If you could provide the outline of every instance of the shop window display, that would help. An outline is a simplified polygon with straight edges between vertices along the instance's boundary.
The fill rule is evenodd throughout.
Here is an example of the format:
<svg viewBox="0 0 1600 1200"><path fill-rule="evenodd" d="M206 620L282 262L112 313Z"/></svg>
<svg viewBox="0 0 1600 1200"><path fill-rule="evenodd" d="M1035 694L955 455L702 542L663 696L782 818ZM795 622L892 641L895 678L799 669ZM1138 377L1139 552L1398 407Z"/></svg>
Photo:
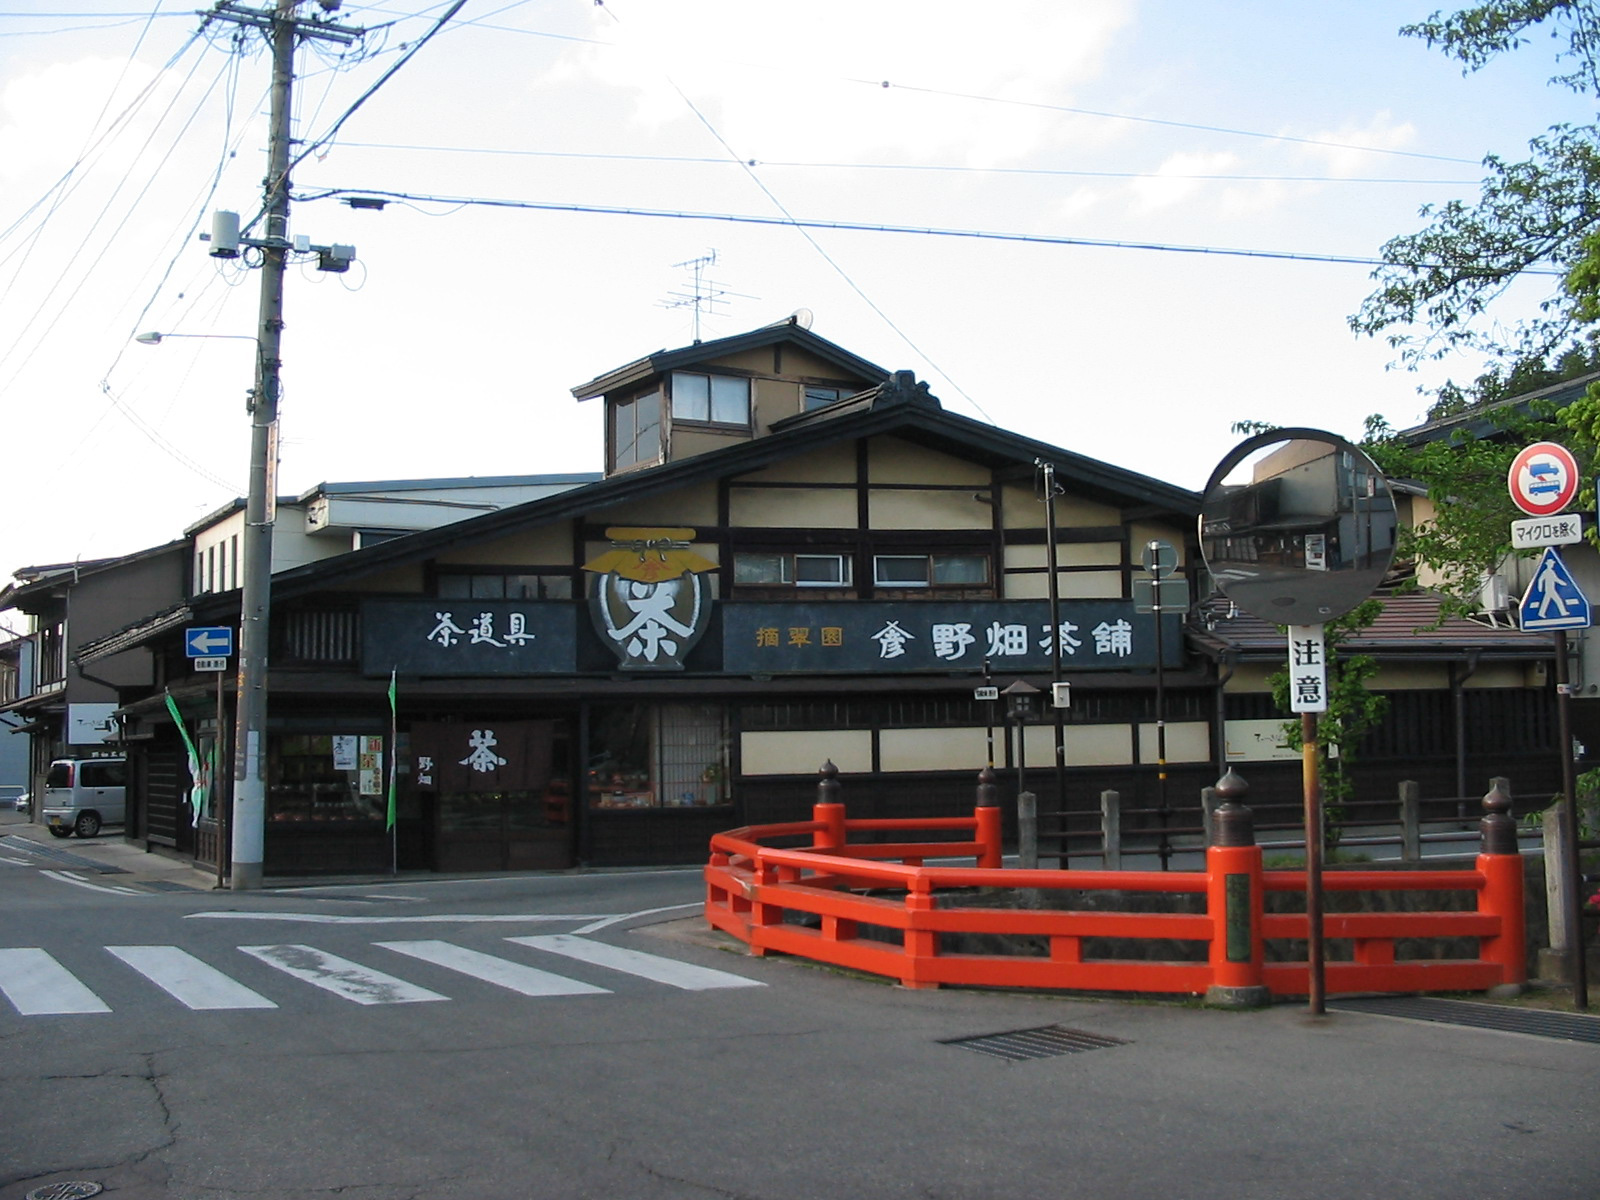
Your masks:
<svg viewBox="0 0 1600 1200"><path fill-rule="evenodd" d="M380 821L386 818L387 788L383 736L375 735L300 734L284 736L269 740L269 767L268 822L291 824L298 823L346 824L351 822Z"/></svg>
<svg viewBox="0 0 1600 1200"><path fill-rule="evenodd" d="M603 809L705 808L732 802L727 790L727 735L725 714L720 705L596 706L590 724L591 765L587 775L588 804Z"/></svg>

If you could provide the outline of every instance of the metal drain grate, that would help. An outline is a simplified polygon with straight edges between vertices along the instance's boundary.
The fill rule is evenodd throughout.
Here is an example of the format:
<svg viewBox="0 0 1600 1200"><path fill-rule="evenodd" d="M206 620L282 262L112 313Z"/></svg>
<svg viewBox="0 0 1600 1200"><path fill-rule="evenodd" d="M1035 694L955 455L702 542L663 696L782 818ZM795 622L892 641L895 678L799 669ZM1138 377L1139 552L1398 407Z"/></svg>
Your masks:
<svg viewBox="0 0 1600 1200"><path fill-rule="evenodd" d="M1328 1007L1338 1010L1517 1033L1554 1039L1600 1044L1600 1017L1503 1005L1425 997L1373 997L1333 1000Z"/></svg>
<svg viewBox="0 0 1600 1200"><path fill-rule="evenodd" d="M957 1046L1011 1061L1041 1059L1128 1044L1127 1040L1059 1026L1042 1027L966 1038L946 1039L941 1044Z"/></svg>

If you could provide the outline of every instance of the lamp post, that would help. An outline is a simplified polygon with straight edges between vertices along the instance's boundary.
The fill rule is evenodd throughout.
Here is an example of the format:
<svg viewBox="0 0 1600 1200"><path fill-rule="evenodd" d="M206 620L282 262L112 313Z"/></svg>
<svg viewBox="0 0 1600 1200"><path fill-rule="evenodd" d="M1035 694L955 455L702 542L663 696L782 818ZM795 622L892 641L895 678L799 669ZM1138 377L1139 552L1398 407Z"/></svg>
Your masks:
<svg viewBox="0 0 1600 1200"><path fill-rule="evenodd" d="M1056 497L1063 491L1056 481L1055 464L1042 458L1035 458L1035 467L1040 472L1046 513L1047 600L1049 613L1049 634L1051 653L1051 706L1053 718L1056 807L1062 815L1064 833L1068 819L1064 726L1065 712L1057 696L1063 684L1061 669L1062 631L1060 605L1056 510ZM1058 867L1065 868L1069 865L1067 841L1062 839Z"/></svg>
<svg viewBox="0 0 1600 1200"><path fill-rule="evenodd" d="M1037 824L1036 797L1025 789L1025 724L1037 714L1038 689L1019 678L1000 692L1007 699L1007 716L1016 726L1017 803L1018 821L1018 850L1019 864L1024 870L1038 867Z"/></svg>

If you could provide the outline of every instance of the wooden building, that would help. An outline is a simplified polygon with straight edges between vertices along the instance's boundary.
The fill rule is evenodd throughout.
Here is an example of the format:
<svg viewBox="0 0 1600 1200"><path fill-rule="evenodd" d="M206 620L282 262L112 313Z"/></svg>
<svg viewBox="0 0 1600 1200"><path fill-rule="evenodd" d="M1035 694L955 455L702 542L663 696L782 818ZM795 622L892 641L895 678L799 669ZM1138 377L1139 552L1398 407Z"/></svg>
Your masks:
<svg viewBox="0 0 1600 1200"><path fill-rule="evenodd" d="M976 687L1051 683L1054 637L1073 703L1028 729L1024 767L1042 805L1092 804L1104 786L1153 795L1156 767L1152 684L1160 642L1167 699L1166 746L1175 786L1194 789L1213 779L1213 677L1188 665L1178 616L1136 612L1132 597L1144 547L1154 539L1175 547L1180 572L1193 571L1196 494L948 412L908 373L890 374L791 321L742 335L650 355L573 390L606 408L606 476L599 481L432 530L409 534L274 575L268 694L266 873L422 868L450 871L697 861L712 831L805 815L823 761L836 763L854 813L925 813L971 809L977 773L992 759L1009 788L1019 762L998 703L975 698ZM182 755L165 696L172 695L204 758L231 720L229 687L190 670L181 643L185 627L237 623L237 592L198 596L99 641L87 657L145 647L155 659L155 687L123 699L131 752L158 760ZM191 795L177 786L144 794L129 835L145 839L175 818L191 819ZM202 860L224 840L210 796L192 817ZM398 819L392 836L384 821L392 772ZM1047 462L1058 494L1040 492Z"/></svg>

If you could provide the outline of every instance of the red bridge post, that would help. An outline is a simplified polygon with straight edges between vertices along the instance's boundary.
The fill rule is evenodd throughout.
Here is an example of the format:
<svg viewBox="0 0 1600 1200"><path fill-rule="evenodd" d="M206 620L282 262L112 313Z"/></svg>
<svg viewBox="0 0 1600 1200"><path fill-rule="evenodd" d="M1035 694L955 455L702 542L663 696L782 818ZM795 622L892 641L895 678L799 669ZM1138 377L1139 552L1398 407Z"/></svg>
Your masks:
<svg viewBox="0 0 1600 1200"><path fill-rule="evenodd" d="M1205 994L1207 1002L1221 1007L1236 1008L1258 1007L1270 1003L1270 992L1263 982L1264 945L1263 934L1264 895L1262 850L1255 843L1252 812L1242 802L1249 789L1243 778L1230 769L1214 787L1219 803L1213 815L1211 844L1207 847L1207 910L1213 924L1209 958L1213 979Z"/></svg>

